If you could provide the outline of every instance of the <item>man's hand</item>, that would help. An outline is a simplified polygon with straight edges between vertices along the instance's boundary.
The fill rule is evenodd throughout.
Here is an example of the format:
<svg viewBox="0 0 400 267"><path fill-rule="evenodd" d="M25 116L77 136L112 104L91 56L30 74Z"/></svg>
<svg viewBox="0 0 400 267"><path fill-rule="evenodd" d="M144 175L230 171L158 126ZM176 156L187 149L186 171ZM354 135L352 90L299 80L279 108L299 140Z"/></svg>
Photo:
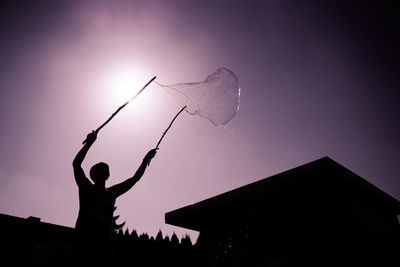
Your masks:
<svg viewBox="0 0 400 267"><path fill-rule="evenodd" d="M154 158L155 154L156 155L158 148L157 148L150 150L146 155L144 158L144 160L147 164L148 167L150 163L152 158Z"/></svg>
<svg viewBox="0 0 400 267"><path fill-rule="evenodd" d="M96 141L97 137L97 132L95 131L93 131L87 135L86 142L87 144L91 145Z"/></svg>

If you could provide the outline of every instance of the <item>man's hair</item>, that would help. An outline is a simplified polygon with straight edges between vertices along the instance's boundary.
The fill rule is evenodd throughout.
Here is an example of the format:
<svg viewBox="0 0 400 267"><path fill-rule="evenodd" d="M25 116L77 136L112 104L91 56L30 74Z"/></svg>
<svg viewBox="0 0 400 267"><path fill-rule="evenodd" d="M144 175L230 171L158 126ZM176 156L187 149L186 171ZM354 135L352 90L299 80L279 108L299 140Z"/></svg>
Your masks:
<svg viewBox="0 0 400 267"><path fill-rule="evenodd" d="M109 175L109 168L108 164L104 163L103 161L92 166L90 170L90 178L96 183L98 179L104 179L104 181L108 179Z"/></svg>

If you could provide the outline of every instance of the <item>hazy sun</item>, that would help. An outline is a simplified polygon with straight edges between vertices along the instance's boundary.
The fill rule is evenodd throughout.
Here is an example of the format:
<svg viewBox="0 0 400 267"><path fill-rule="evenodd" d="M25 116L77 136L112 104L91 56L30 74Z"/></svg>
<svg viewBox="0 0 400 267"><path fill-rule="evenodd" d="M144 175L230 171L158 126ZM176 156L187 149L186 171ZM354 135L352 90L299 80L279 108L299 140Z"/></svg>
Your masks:
<svg viewBox="0 0 400 267"><path fill-rule="evenodd" d="M98 73L98 77L95 81L99 83L95 90L100 93L96 99L100 99L98 103L100 108L105 110L111 114L134 96L154 77L154 73L149 71L141 65L119 64L108 64L102 71ZM126 114L129 110L135 114L146 114L146 116L138 116L138 118L149 119L152 112L150 112L159 102L158 100L157 85L151 84L126 107L123 112Z"/></svg>
<svg viewBox="0 0 400 267"><path fill-rule="evenodd" d="M109 94L108 95L113 98L113 102L115 101L122 104L131 99L147 82L148 77L140 70L136 67L127 65L121 65L119 66L115 66L108 71L105 75L105 82L104 84L105 88Z"/></svg>

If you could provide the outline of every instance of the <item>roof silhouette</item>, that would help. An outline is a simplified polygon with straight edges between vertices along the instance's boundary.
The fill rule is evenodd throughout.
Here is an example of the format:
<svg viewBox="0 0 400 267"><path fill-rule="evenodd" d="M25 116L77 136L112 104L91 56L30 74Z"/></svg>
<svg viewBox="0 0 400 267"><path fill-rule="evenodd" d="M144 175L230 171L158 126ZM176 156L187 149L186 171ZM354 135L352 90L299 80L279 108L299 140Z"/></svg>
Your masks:
<svg viewBox="0 0 400 267"><path fill-rule="evenodd" d="M332 201L340 200L343 195L353 194L363 199L367 198L393 213L400 214L400 202L351 171L336 162L328 157L324 157L317 160L241 187L182 208L176 209L165 214L165 219L166 223L190 229L199 231L207 225L213 224L217 218L225 220L224 216L237 210L263 205L270 207L278 208L282 206L286 209L290 206L290 202L295 202L301 199L313 198L313 201L324 198L332 198Z"/></svg>

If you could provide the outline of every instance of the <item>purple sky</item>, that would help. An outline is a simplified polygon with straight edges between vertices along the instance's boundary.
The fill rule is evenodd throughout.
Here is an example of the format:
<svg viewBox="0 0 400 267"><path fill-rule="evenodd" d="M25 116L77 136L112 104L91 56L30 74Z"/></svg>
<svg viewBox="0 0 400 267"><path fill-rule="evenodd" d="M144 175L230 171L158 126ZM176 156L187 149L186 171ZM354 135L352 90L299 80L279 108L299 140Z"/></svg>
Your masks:
<svg viewBox="0 0 400 267"><path fill-rule="evenodd" d="M129 192L117 201L120 222L126 221L128 228L155 235L159 228L170 235L174 231L180 236L187 232L196 238L196 233L164 224L164 213L289 169L324 156L330 157L396 198L400 199L398 151L400 147L399 137L399 40L395 8L387 2L359 1L353 4L324 1L237 1L182 1L26 1L1 1L0 98L1 147L0 162L0 212L21 217L36 216L49 223L74 226L78 211L78 194L72 171L72 161L87 133L96 128L139 88L123 93L112 84L122 72L131 72L140 87L155 74L160 83L167 84L200 81L219 67L226 67L235 72L241 83L241 107L235 118L224 127L216 127L203 118L182 113L163 141L159 151L142 180ZM91 165L100 161L109 163L111 171L109 186L129 177L135 172L146 152L155 146L159 138L180 106L159 86L153 84L101 131L84 164L87 174Z"/></svg>

